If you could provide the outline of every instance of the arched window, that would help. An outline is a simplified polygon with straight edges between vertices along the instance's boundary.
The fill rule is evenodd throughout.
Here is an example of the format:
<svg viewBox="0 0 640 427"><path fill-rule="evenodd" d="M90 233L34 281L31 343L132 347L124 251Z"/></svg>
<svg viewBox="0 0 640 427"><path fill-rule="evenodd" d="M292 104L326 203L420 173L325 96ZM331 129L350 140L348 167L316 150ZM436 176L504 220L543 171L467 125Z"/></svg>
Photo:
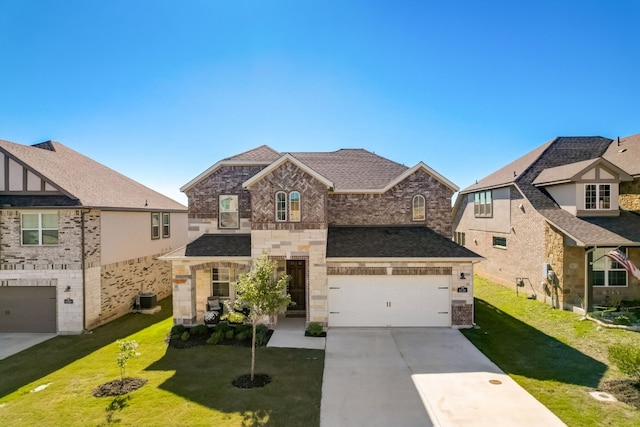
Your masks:
<svg viewBox="0 0 640 427"><path fill-rule="evenodd" d="M276 221L282 222L287 220L287 196L285 192L280 191L276 193L275 199L276 215Z"/></svg>
<svg viewBox="0 0 640 427"><path fill-rule="evenodd" d="M301 193L294 191L289 194L289 208L290 216L289 214L290 221L300 221L301 217L300 194Z"/></svg>
<svg viewBox="0 0 640 427"><path fill-rule="evenodd" d="M421 221L425 220L425 200L424 196L420 195L416 195L413 199L413 221Z"/></svg>

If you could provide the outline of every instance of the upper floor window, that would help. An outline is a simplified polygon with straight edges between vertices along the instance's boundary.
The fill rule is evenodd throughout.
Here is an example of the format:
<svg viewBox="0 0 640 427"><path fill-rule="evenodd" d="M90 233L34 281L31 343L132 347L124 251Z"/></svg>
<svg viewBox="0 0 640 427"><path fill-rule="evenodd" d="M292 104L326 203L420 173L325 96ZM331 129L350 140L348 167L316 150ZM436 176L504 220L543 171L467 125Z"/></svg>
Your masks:
<svg viewBox="0 0 640 427"><path fill-rule="evenodd" d="M492 217L492 193L489 189L489 191L485 191L479 192L474 193L474 213L475 217Z"/></svg>
<svg viewBox="0 0 640 427"><path fill-rule="evenodd" d="M494 247L502 248L506 248L507 246L507 241L506 237L502 237L494 236L492 239L492 243Z"/></svg>
<svg viewBox="0 0 640 427"><path fill-rule="evenodd" d="M211 296L224 297L230 297L229 289L230 291L230 273L229 268L212 268L212 292Z"/></svg>
<svg viewBox="0 0 640 427"><path fill-rule="evenodd" d="M611 184L585 184L585 209L589 210L600 209L611 209Z"/></svg>
<svg viewBox="0 0 640 427"><path fill-rule="evenodd" d="M166 238L170 237L170 214L165 212L163 213L162 214L162 238Z"/></svg>
<svg viewBox="0 0 640 427"><path fill-rule="evenodd" d="M299 192L293 191L288 194L282 191L276 193L275 205L276 211L276 221L281 222L288 221L300 221L301 217L301 197Z"/></svg>
<svg viewBox="0 0 640 427"><path fill-rule="evenodd" d="M413 199L413 205L412 209L413 213L413 220L419 221L420 220L425 220L425 200L424 196L420 195L416 195Z"/></svg>
<svg viewBox="0 0 640 427"><path fill-rule="evenodd" d="M160 237L160 213L158 212L152 212L151 215L151 238L154 239L159 239Z"/></svg>
<svg viewBox="0 0 640 427"><path fill-rule="evenodd" d="M592 280L592 284L595 286L627 286L627 272L623 265L605 255L615 248L608 248L600 247L595 249L592 254L593 259L592 266L593 273ZM617 249L625 255L627 255L625 247Z"/></svg>
<svg viewBox="0 0 640 427"><path fill-rule="evenodd" d="M300 221L301 217L300 196L300 192L294 191L289 194L289 203L290 221Z"/></svg>
<svg viewBox="0 0 640 427"><path fill-rule="evenodd" d="M276 221L287 221L287 196L285 192L276 192Z"/></svg>
<svg viewBox="0 0 640 427"><path fill-rule="evenodd" d="M464 232L454 232L454 238L453 240L457 243L463 246L465 246L466 242L466 236Z"/></svg>
<svg viewBox="0 0 640 427"><path fill-rule="evenodd" d="M53 245L58 245L58 229L59 217L57 213L25 213L21 215L21 231L22 245L32 245L36 246Z"/></svg>
<svg viewBox="0 0 640 427"><path fill-rule="evenodd" d="M220 195L219 200L219 228L239 228L238 195Z"/></svg>

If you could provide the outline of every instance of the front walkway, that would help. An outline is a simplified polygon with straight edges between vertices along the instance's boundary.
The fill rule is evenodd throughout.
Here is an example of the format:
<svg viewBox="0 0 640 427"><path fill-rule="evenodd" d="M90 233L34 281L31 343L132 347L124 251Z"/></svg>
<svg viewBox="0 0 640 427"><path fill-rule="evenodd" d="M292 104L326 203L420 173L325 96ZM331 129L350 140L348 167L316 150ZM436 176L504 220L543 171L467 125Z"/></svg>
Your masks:
<svg viewBox="0 0 640 427"><path fill-rule="evenodd" d="M279 317L273 333L266 347L306 348L304 349L316 349L325 350L326 338L322 337L305 337L305 318Z"/></svg>

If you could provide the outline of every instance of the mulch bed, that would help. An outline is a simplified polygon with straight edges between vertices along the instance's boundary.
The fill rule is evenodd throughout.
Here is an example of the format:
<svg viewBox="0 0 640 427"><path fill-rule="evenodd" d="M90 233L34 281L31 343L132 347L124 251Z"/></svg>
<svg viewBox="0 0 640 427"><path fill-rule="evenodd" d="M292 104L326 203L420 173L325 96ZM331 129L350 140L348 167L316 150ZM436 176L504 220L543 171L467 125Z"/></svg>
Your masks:
<svg viewBox="0 0 640 427"><path fill-rule="evenodd" d="M640 382L629 379L616 379L614 380L607 380L602 383L600 389L611 394L618 400L635 407L636 409L640 410Z"/></svg>
<svg viewBox="0 0 640 427"><path fill-rule="evenodd" d="M234 379L232 383L235 387L242 388L252 388L263 387L271 381L271 377L266 374L261 374L257 373L259 374L254 374L254 378L252 382L250 374L242 375Z"/></svg>
<svg viewBox="0 0 640 427"><path fill-rule="evenodd" d="M124 377L126 378L111 381L103 384L97 387L93 390L93 397L99 397L120 396L136 390L143 386L147 381L146 379L129 377Z"/></svg>
<svg viewBox="0 0 640 427"><path fill-rule="evenodd" d="M168 345L173 348L180 349L190 348L203 345L207 345L207 341L212 333L204 335L191 335L188 340L184 341L178 336L168 336ZM252 343L251 336L248 339L240 341L234 338L230 339L224 339L215 345L227 345L251 348ZM267 343L274 331L270 329L267 334Z"/></svg>

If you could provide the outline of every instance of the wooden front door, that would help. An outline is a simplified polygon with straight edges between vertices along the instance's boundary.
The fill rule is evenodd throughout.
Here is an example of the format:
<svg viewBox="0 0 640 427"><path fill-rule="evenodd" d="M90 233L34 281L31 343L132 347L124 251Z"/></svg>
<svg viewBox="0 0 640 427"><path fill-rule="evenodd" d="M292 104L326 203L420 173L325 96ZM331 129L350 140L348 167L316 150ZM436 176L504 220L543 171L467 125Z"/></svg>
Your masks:
<svg viewBox="0 0 640 427"><path fill-rule="evenodd" d="M305 292L306 284L306 264L305 260L286 260L286 266L287 274L291 276L288 286L290 295L293 302L295 302L295 306L290 308L291 310L300 311L306 311L306 290Z"/></svg>

